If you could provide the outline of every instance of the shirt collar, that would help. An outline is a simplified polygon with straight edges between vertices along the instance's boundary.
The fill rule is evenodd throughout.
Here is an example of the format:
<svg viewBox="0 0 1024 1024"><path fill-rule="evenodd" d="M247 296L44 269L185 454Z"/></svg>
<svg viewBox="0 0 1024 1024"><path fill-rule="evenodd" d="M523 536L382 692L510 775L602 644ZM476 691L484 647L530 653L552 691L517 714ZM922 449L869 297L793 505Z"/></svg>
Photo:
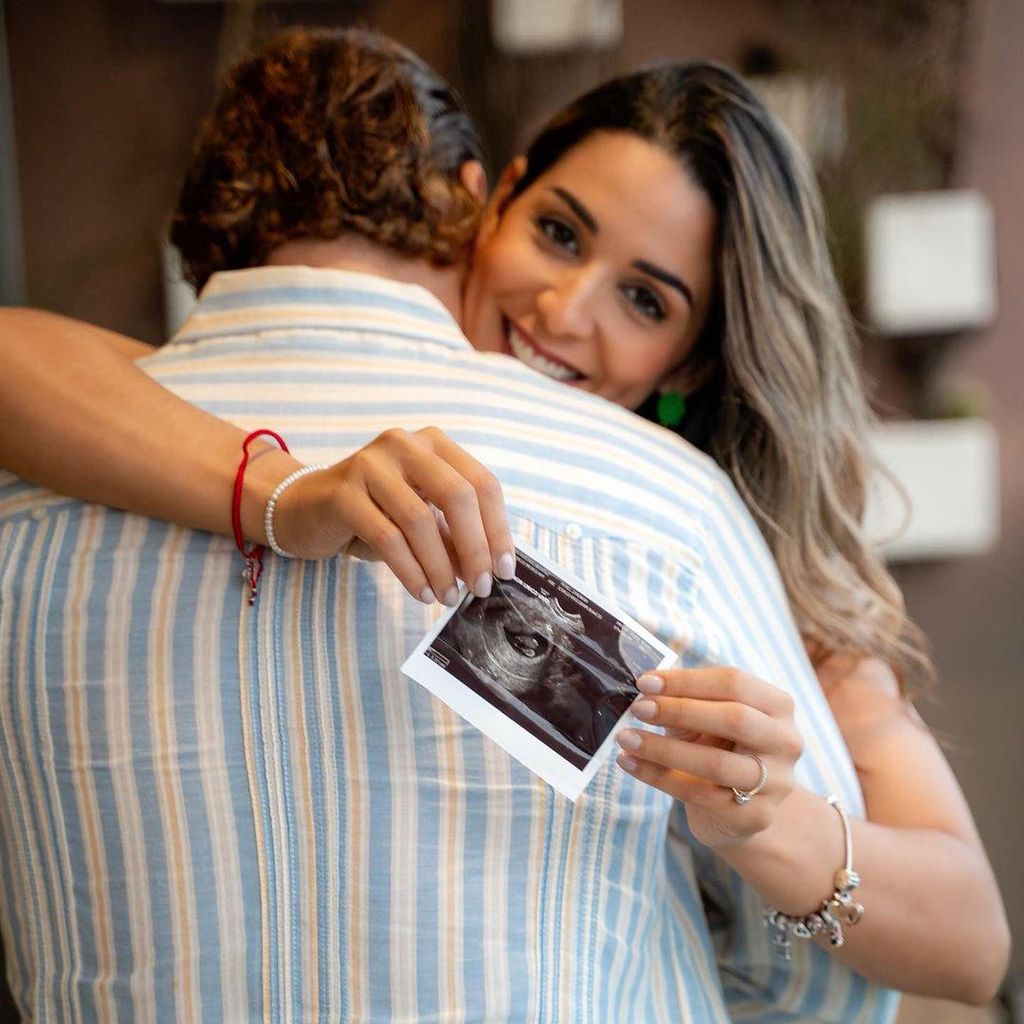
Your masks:
<svg viewBox="0 0 1024 1024"><path fill-rule="evenodd" d="M398 282L367 273L301 266L287 267L274 266L222 272L213 275L203 289L193 312L172 339L172 344L228 335L305 328L379 331L385 329L411 332L420 337L427 325L430 340L454 348L468 348L470 344L450 312L430 291L418 285Z"/></svg>

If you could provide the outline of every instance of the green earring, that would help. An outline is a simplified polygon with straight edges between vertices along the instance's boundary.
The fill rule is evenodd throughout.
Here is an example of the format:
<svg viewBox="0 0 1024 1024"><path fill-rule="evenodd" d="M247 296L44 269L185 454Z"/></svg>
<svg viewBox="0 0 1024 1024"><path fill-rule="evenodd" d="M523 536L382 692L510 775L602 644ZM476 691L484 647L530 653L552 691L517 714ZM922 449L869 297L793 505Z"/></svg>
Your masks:
<svg viewBox="0 0 1024 1024"><path fill-rule="evenodd" d="M669 390L657 393L657 414L658 422L663 426L670 428L677 428L682 423L686 413L686 396L681 392Z"/></svg>

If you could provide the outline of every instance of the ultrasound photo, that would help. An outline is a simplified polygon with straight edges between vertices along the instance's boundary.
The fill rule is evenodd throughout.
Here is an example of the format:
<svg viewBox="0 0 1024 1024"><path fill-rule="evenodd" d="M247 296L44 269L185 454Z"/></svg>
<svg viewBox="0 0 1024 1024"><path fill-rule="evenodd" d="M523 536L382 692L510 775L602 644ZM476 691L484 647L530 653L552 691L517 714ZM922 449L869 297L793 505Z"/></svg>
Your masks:
<svg viewBox="0 0 1024 1024"><path fill-rule="evenodd" d="M571 790L582 789L596 769L595 760L638 694L633 681L646 670L662 667L673 659L671 652L636 623L609 608L607 601L585 593L580 582L567 579L565 573L520 550L515 580L495 581L491 596L481 599L468 594L408 661L405 669L522 761L569 795L565 787L549 777L552 764ZM439 691L411 667L419 654L425 673L436 681L439 671L490 706L490 713L472 715L466 709L481 711L479 702L447 684ZM546 772L529 760L539 747Z"/></svg>

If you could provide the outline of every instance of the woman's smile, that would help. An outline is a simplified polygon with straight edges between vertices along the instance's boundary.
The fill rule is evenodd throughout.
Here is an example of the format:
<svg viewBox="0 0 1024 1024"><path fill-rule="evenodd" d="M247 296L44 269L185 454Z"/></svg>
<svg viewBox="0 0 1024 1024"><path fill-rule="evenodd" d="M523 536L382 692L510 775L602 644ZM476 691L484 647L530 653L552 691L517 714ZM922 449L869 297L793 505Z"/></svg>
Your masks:
<svg viewBox="0 0 1024 1024"><path fill-rule="evenodd" d="M584 375L564 361L541 348L534 338L523 329L505 317L503 321L507 346L507 352L541 374L562 382L572 384L585 379Z"/></svg>

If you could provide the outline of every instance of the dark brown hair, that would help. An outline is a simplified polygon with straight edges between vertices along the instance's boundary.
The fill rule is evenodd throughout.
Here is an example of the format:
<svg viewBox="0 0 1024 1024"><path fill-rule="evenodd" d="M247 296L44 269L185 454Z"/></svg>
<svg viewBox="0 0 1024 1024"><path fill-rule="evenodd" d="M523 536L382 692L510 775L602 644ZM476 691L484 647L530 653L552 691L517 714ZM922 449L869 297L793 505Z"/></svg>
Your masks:
<svg viewBox="0 0 1024 1024"><path fill-rule="evenodd" d="M460 260L473 240L479 219L479 202L459 181L458 172L464 161L482 158L479 137L458 96L433 70L408 50L383 36L362 30L300 30L288 30L239 63L227 76L215 108L201 129L172 222L171 239L181 254L185 278L199 290L214 272L261 265L272 250L287 241L302 238L332 240L349 231L407 257L447 266Z"/></svg>

